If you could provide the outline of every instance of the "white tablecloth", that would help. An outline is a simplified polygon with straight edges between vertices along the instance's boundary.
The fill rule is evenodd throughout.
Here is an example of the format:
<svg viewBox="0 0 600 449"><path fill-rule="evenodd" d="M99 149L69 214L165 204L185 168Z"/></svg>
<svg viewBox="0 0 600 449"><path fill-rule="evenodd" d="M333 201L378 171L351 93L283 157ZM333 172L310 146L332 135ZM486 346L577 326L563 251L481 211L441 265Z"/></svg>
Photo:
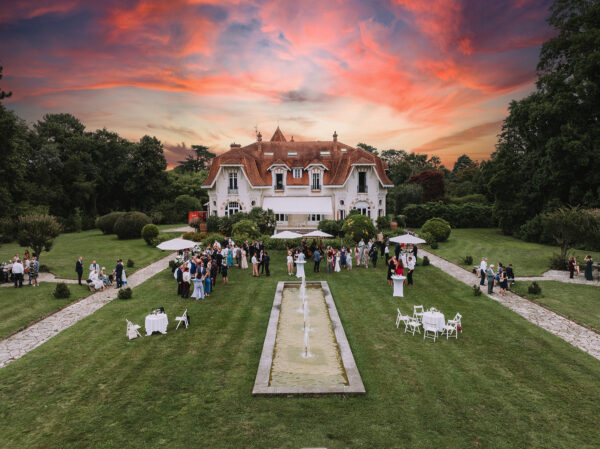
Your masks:
<svg viewBox="0 0 600 449"><path fill-rule="evenodd" d="M158 315L151 314L146 316L145 321L146 336L150 336L153 332L157 331L163 334L167 334L167 330L168 320L167 315L163 313L164 314L156 314Z"/></svg>
<svg viewBox="0 0 600 449"><path fill-rule="evenodd" d="M427 325L431 326L437 329L438 332L442 332L444 328L445 324L445 319L444 315L440 312L434 312L428 311L424 313L422 318L423 328Z"/></svg>
<svg viewBox="0 0 600 449"><path fill-rule="evenodd" d="M396 296L403 297L403 284L406 277L401 275L392 275L391 277L393 281L394 290L393 292L393 296Z"/></svg>

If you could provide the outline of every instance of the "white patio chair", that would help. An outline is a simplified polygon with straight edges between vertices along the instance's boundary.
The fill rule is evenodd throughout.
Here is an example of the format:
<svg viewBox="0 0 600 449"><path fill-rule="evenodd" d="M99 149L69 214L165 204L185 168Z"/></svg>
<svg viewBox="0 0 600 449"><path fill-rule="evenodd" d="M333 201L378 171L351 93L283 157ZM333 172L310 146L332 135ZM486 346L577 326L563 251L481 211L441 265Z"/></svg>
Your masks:
<svg viewBox="0 0 600 449"><path fill-rule="evenodd" d="M178 323L176 327L176 331L182 322L184 323L186 328L188 328L189 324L187 313L187 309L186 309L183 315L179 317L176 317L175 320L179 322Z"/></svg>
<svg viewBox="0 0 600 449"><path fill-rule="evenodd" d="M461 325L462 316L460 313L456 313L454 319L450 320L448 320L448 324L452 324L456 325L457 329L460 325L461 329L461 334L462 332L462 323Z"/></svg>
<svg viewBox="0 0 600 449"><path fill-rule="evenodd" d="M415 333L416 332L421 333L420 329L421 325L421 323L417 320L413 318L409 318L409 319L405 324L405 333L407 332L411 332L414 337Z"/></svg>
<svg viewBox="0 0 600 449"><path fill-rule="evenodd" d="M409 320L410 322L411 317L407 315L402 315L402 314L399 308L397 310L398 313L396 321L396 328L398 328L401 322L405 324L405 331L408 324Z"/></svg>
<svg viewBox="0 0 600 449"><path fill-rule="evenodd" d="M413 317L419 321L420 322L422 322L422 318L424 313L424 308L422 305L416 306L415 304L414 309Z"/></svg>
<svg viewBox="0 0 600 449"><path fill-rule="evenodd" d="M126 319L127 324L127 328L126 335L130 340L138 337L142 337L138 330L142 327L139 325L133 324L133 323Z"/></svg>
<svg viewBox="0 0 600 449"><path fill-rule="evenodd" d="M432 325L428 324L424 324L423 329L424 327L424 339L427 338L432 338L434 342L436 341L438 332L436 328Z"/></svg>
<svg viewBox="0 0 600 449"><path fill-rule="evenodd" d="M448 341L449 336L450 336L454 335L457 340L457 327L458 325L456 321L452 320L448 320L448 322L444 327L443 331L442 332L442 337L445 333Z"/></svg>

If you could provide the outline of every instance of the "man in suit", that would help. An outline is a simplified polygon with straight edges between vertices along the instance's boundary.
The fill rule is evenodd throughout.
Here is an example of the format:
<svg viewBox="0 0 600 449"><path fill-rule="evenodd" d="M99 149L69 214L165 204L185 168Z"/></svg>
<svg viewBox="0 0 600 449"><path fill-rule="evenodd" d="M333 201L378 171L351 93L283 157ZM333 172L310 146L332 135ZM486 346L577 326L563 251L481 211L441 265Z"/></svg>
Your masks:
<svg viewBox="0 0 600 449"><path fill-rule="evenodd" d="M121 259L118 259L117 262L115 269L116 281L116 288L121 288L122 286L122 281L123 267L124 269L123 264Z"/></svg>
<svg viewBox="0 0 600 449"><path fill-rule="evenodd" d="M178 296L182 296L184 290L183 269L182 270L183 265L181 265L177 267L175 274L177 281L178 285L178 289L177 292Z"/></svg>
<svg viewBox="0 0 600 449"><path fill-rule="evenodd" d="M79 285L82 285L81 282L83 270L83 265L82 260L83 262L83 257L80 256L77 262L76 263L76 268L75 270L78 276L78 281Z"/></svg>
<svg viewBox="0 0 600 449"><path fill-rule="evenodd" d="M263 257L263 265L265 272L266 276L270 276L270 272L269 268L270 258L267 252L264 252Z"/></svg>

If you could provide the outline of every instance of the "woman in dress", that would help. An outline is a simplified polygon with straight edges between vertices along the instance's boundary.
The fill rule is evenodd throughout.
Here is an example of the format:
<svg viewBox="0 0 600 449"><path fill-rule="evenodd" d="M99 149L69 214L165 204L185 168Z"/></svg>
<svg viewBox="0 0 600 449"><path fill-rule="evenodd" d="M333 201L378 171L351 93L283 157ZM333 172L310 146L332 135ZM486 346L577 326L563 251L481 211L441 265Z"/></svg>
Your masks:
<svg viewBox="0 0 600 449"><path fill-rule="evenodd" d="M340 272L341 270L340 264L341 254L339 250L338 250L336 254L335 262L335 266L334 271L336 272Z"/></svg>
<svg viewBox="0 0 600 449"><path fill-rule="evenodd" d="M354 251L356 262L357 267L360 266L360 252L358 247L359 246L355 247L355 251Z"/></svg>
<svg viewBox="0 0 600 449"><path fill-rule="evenodd" d="M241 252L241 269L248 269L248 265L246 257L246 252L242 247Z"/></svg>
<svg viewBox="0 0 600 449"><path fill-rule="evenodd" d="M35 255L32 259L30 266L29 278L32 283L33 287L39 286L37 279L38 278L39 270L39 264Z"/></svg>
<svg viewBox="0 0 600 449"><path fill-rule="evenodd" d="M252 276L255 277L259 277L258 268L258 260L256 254L257 253L253 254L251 261L253 268L253 272Z"/></svg>
<svg viewBox="0 0 600 449"><path fill-rule="evenodd" d="M404 266L402 260L400 258L396 260L396 265L395 274L403 276L404 274Z"/></svg>
<svg viewBox="0 0 600 449"><path fill-rule="evenodd" d="M396 266L396 260L395 256L388 260L387 278L389 286L393 286L393 281L391 276L395 274Z"/></svg>
<svg viewBox="0 0 600 449"><path fill-rule="evenodd" d="M333 255L331 251L330 250L327 254L327 262L328 272L330 275L333 271Z"/></svg>
<svg viewBox="0 0 600 449"><path fill-rule="evenodd" d="M202 277L204 281L205 285L204 286L205 295L206 297L210 296L211 290L211 281L210 277L211 267L211 263L209 260L206 267L202 266Z"/></svg>
<svg viewBox="0 0 600 449"><path fill-rule="evenodd" d="M104 286L108 286L112 283L111 282L107 274L106 275L106 270L103 266L99 274L99 279L103 281Z"/></svg>
<svg viewBox="0 0 600 449"><path fill-rule="evenodd" d="M227 257L227 266L232 266L233 264L233 256L231 246L228 248Z"/></svg>
<svg viewBox="0 0 600 449"><path fill-rule="evenodd" d="M294 262L291 250L288 250L287 255L287 261L288 275L290 275L290 276L294 274Z"/></svg>
<svg viewBox="0 0 600 449"><path fill-rule="evenodd" d="M573 260L575 272L576 273L574 274L578 276L580 273L580 269L579 265L576 260L575 256L573 256Z"/></svg>
<svg viewBox="0 0 600 449"><path fill-rule="evenodd" d="M352 253L351 249L348 249L347 253L346 251L346 269L349 271L353 270L352 269Z"/></svg>
<svg viewBox="0 0 600 449"><path fill-rule="evenodd" d="M571 279L575 278L574 277L575 268L574 257L571 256L568 261L568 265L569 277Z"/></svg>
<svg viewBox="0 0 600 449"><path fill-rule="evenodd" d="M361 263L362 264L366 267L364 268L368 268L369 254L367 250L363 250L362 252Z"/></svg>
<svg viewBox="0 0 600 449"><path fill-rule="evenodd" d="M500 292L499 292L501 296L504 296L506 292L508 285L508 283L506 270L503 266L501 274L500 275L499 282Z"/></svg>
<svg viewBox="0 0 600 449"><path fill-rule="evenodd" d="M587 255L584 260L586 264L585 273L585 279L591 281L593 280L592 270L593 266L593 260L591 256L592 255Z"/></svg>
<svg viewBox="0 0 600 449"><path fill-rule="evenodd" d="M221 269L221 273L223 280L223 284L227 284L228 282L228 267L227 265L223 265Z"/></svg>
<svg viewBox="0 0 600 449"><path fill-rule="evenodd" d="M97 270L92 270L89 275L89 279L94 287L95 290L99 291L103 290L104 286L103 282L99 279Z"/></svg>

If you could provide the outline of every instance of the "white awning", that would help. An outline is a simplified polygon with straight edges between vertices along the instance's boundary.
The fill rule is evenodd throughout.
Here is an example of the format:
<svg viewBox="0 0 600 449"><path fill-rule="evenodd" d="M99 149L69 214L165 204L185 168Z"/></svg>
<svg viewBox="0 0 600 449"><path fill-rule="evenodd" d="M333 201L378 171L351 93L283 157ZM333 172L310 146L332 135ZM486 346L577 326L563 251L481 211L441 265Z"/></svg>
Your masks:
<svg viewBox="0 0 600 449"><path fill-rule="evenodd" d="M332 202L330 197L266 197L263 201L262 209L272 209L275 213L286 214L316 214L333 215Z"/></svg>

